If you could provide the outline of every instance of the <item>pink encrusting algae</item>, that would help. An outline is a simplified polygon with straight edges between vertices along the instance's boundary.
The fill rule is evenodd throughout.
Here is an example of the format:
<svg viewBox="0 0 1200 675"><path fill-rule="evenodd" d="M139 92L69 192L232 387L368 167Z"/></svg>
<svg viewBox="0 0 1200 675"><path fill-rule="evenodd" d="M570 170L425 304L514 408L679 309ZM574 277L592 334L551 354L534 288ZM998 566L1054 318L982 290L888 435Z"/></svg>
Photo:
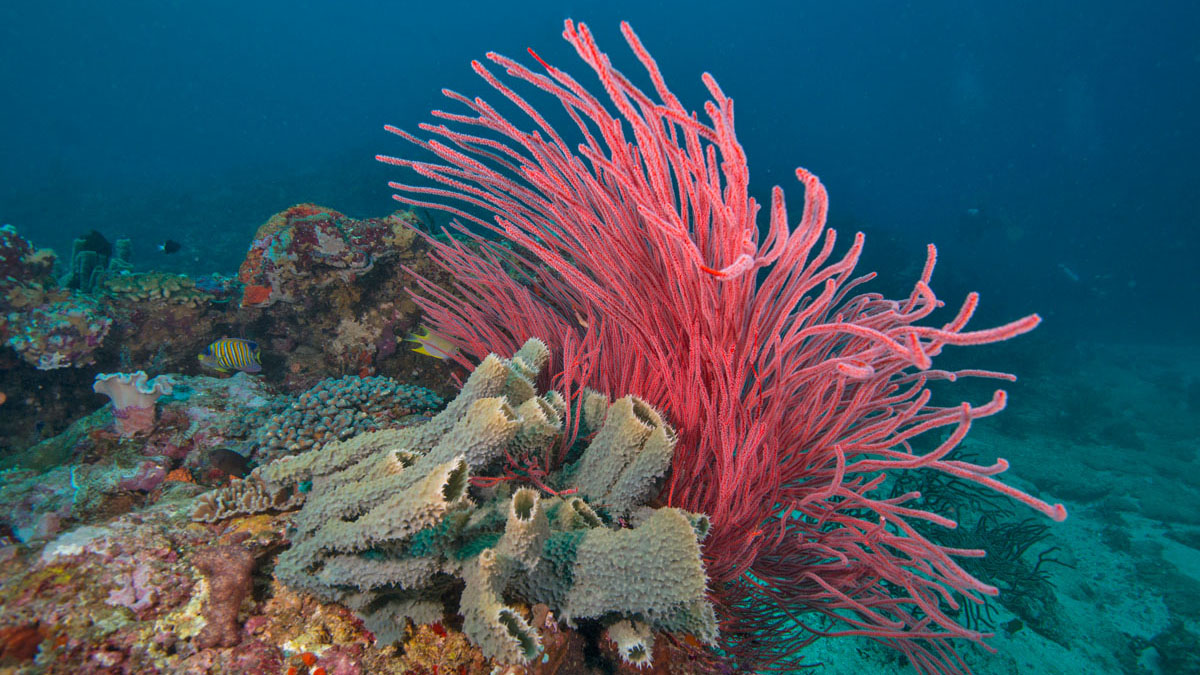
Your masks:
<svg viewBox="0 0 1200 675"><path fill-rule="evenodd" d="M757 226L758 203L749 196L747 159L734 133L733 103L705 73L707 124L685 109L668 88L655 62L626 23L621 31L649 75L654 95L643 91L613 67L585 25L567 21L564 36L597 75L609 102L602 102L569 75L530 52L546 72L535 72L506 56L487 55L509 75L551 96L577 126L575 150L533 105L476 61L473 69L530 119L528 131L482 100L445 91L471 114L436 111L435 116L457 126L421 124L427 141L390 126L389 130L437 155L437 162L381 157L440 185L393 183L401 202L442 209L500 236L503 244L455 223L455 239L430 241L438 262L455 276L458 295L420 279L427 324L461 350L454 358L466 364L491 352L510 353L534 335L552 347L552 382L576 401L585 385L613 397L634 393L665 411L680 436L662 499L673 506L711 515L713 529L703 548L713 596L721 616L722 646L744 668L791 667L808 639L784 640L815 610L844 628L825 632L805 625L811 635L863 635L898 648L923 672L959 672L966 667L950 642L954 637L980 642L987 636L958 624L948 612L998 590L970 576L954 559L984 552L941 547L911 527L914 520L955 527L953 520L915 507L916 493L891 498L882 491L888 472L930 468L996 490L1060 521L1067 512L997 481L1007 462L982 467L950 456L976 419L1000 412L1006 401L1002 391L983 405L932 406L927 382L969 376L1014 379L998 372L932 370L932 360L945 346L993 343L1024 334L1040 323L1036 314L986 330L965 330L978 302L974 293L941 328L917 324L942 305L929 286L937 254L931 245L923 272L908 297L898 300L854 291L875 275L851 276L865 241L861 232L840 259L833 258L835 231L825 228L827 195L817 176L798 168L806 199L800 223L790 228L782 189L774 188L766 237ZM919 455L909 440L941 426L954 429L936 449ZM544 464L561 464L565 443Z"/></svg>

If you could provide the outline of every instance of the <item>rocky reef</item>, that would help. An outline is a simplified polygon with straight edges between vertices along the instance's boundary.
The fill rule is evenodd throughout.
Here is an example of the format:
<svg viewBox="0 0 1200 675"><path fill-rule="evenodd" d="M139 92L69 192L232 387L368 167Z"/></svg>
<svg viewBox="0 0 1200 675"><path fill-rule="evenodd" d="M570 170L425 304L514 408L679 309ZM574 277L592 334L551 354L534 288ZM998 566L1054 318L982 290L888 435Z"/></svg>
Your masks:
<svg viewBox="0 0 1200 675"><path fill-rule="evenodd" d="M553 473L524 471L553 444L563 443L566 400L535 385L549 352L535 339L509 358L492 355L470 373L400 346L421 317L405 293L409 269L436 278L410 213L362 221L306 203L275 215L257 232L237 277L136 270L125 239L105 250L90 233L62 264L52 251L37 249L11 226L0 228L0 666L22 672L423 673L685 673L715 670L716 625L701 554L708 518L650 502L670 462L676 434L654 409L631 396L615 401L588 392L570 465ZM222 336L254 339L262 349L262 374L205 372L195 356Z"/></svg>
<svg viewBox="0 0 1200 675"><path fill-rule="evenodd" d="M410 226L417 219L409 212L399 212L386 218L356 220L328 208L302 203L274 216L258 230L237 276L242 289L239 315L270 353L286 355L281 374L292 388L307 387L334 368L340 372L361 375L388 374L410 380L427 368L418 368L406 350L398 349L398 341L418 326L419 312L405 290L412 277L403 272L403 267L433 271L423 243ZM436 383L419 382L428 387Z"/></svg>
<svg viewBox="0 0 1200 675"><path fill-rule="evenodd" d="M299 204L275 215L257 231L248 253L239 270L239 279L244 285L241 305L249 307L264 307L278 302L297 303L312 286L324 287L339 280L347 281L370 272L378 261L397 256L409 249L416 236L400 215L382 219L355 220L335 211L312 204Z"/></svg>
<svg viewBox="0 0 1200 675"><path fill-rule="evenodd" d="M57 256L50 249L36 249L10 225L4 225L0 231L0 340L28 365L43 371L90 365L95 361L94 353L102 344L112 324L112 318L105 316L97 300L59 287L53 275Z"/></svg>
<svg viewBox="0 0 1200 675"><path fill-rule="evenodd" d="M403 338L419 324L419 312L405 292L409 279L403 268L427 269L424 243L407 225L416 219L404 211L385 218L357 220L323 207L303 203L269 218L252 241L238 275L196 277L164 271L139 271L128 262L131 242L121 239L104 251L80 238L69 260L61 261L50 249L37 249L12 226L0 227L0 466L7 451L28 447L58 433L103 402L88 390L96 371L203 374L196 356L214 341L227 336L257 340L264 355L264 379L296 395L322 379L347 375L393 377L447 394L454 390L451 367L402 348Z"/></svg>

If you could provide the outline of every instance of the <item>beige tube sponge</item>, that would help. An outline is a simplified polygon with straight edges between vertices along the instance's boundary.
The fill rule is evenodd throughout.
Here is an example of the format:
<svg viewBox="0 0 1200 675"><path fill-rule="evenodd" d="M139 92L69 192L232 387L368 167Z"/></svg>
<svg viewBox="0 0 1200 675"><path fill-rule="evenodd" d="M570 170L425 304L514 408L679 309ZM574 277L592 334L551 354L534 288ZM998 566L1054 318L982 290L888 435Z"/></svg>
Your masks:
<svg viewBox="0 0 1200 675"><path fill-rule="evenodd" d="M708 520L676 509L651 509L646 506L671 457L676 434L655 410L637 398L625 397L612 404L594 391L579 402L587 431L598 430L567 480L561 470L524 478L520 462L560 443L569 402L557 393L538 395L534 384L550 353L540 341L529 341L511 360L489 355L471 375L461 393L443 412L419 427L362 435L261 467L252 474L267 495L304 493L304 505L293 517L292 546L280 555L274 571L282 582L354 610L382 643L403 638L407 620L421 623L443 620L441 600L454 576L464 583L458 605L465 635L498 664L526 664L540 658L542 646L538 629L530 625L522 608L542 602L562 619L598 618L610 625L609 633L630 663L648 663L653 631L684 631L709 644L716 636L714 613L705 596L706 581L699 551ZM567 481L579 487L579 494L543 494Z"/></svg>
<svg viewBox="0 0 1200 675"><path fill-rule="evenodd" d="M513 360L518 360L527 368L533 379L548 364L551 355L549 348L545 342L537 338L529 338L514 355Z"/></svg>
<svg viewBox="0 0 1200 675"><path fill-rule="evenodd" d="M358 552L408 537L420 530L438 524L449 511L462 504L466 498L468 474L465 460L460 457L434 467L425 475L407 489L398 491L376 504L364 514L352 521L332 518L312 535L322 543L322 548L329 551Z"/></svg>
<svg viewBox="0 0 1200 675"><path fill-rule="evenodd" d="M583 425L590 429L598 429L603 423L610 404L609 398L603 394L591 388L585 388L582 397L581 408Z"/></svg>
<svg viewBox="0 0 1200 675"><path fill-rule="evenodd" d="M587 502L576 497L571 497L565 501L564 506L556 511L555 525L556 529L564 531L593 528L603 526L603 522Z"/></svg>
<svg viewBox="0 0 1200 675"><path fill-rule="evenodd" d="M503 393L511 372L511 367L501 358L493 354L485 358L474 370L455 399L448 404L446 408L424 424L403 430L403 445L414 451L422 452L431 448L451 429L468 414L470 408L477 400L499 396Z"/></svg>
<svg viewBox="0 0 1200 675"><path fill-rule="evenodd" d="M544 397L534 397L527 400L515 409L515 413L523 421L511 444L512 455L522 457L540 456L544 450L557 440L562 431L563 421L558 408Z"/></svg>
<svg viewBox="0 0 1200 675"><path fill-rule="evenodd" d="M417 462L422 467L443 462L454 456L462 456L472 472L481 469L503 454L521 426L521 419L503 397L479 399L473 402L462 419L438 440L437 444Z"/></svg>
<svg viewBox="0 0 1200 675"><path fill-rule="evenodd" d="M385 587L394 586L404 590L413 590L425 587L436 572L440 571L440 561L433 557L371 560L357 555L335 555L324 558L322 567L316 576L316 580L323 584L334 586L351 586L366 591L371 591Z"/></svg>
<svg viewBox="0 0 1200 675"><path fill-rule="evenodd" d="M385 430L366 432L347 439L330 443L321 449L308 451L297 455L283 457L256 469L254 473L267 483L276 484L307 481L361 464L364 459L385 450L403 447L405 439L404 430Z"/></svg>
<svg viewBox="0 0 1200 675"><path fill-rule="evenodd" d="M602 505L614 517L625 517L640 504L652 498L658 482L668 471L677 436L674 431L653 407L635 396L625 396L609 406L603 424L583 454L573 474L572 483L591 504Z"/></svg>
<svg viewBox="0 0 1200 675"><path fill-rule="evenodd" d="M460 603L460 611L464 619L463 632L479 646L484 656L508 663L524 664L532 660L541 650L540 636L516 610L505 605L501 596L510 574L507 562L490 548L463 567L462 575L466 584Z"/></svg>
<svg viewBox="0 0 1200 675"><path fill-rule="evenodd" d="M384 450L332 476L317 476L312 478L307 508L295 516L292 524L302 533L309 534L332 520L352 520L395 493L398 486L419 477L414 473L403 476L405 469L416 461L415 457L402 450L388 451Z"/></svg>
<svg viewBox="0 0 1200 675"><path fill-rule="evenodd" d="M550 534L550 524L537 491L529 488L521 488L514 493L510 502L504 534L496 548L497 554L510 558L526 569L531 569L536 566L542 554L544 545Z"/></svg>
<svg viewBox="0 0 1200 675"><path fill-rule="evenodd" d="M638 668L646 668L652 666L653 635L649 626L639 621L633 620L620 620L606 628L606 636L615 643L622 660Z"/></svg>
<svg viewBox="0 0 1200 675"><path fill-rule="evenodd" d="M610 613L640 617L657 629L691 633L704 643L715 643L717 629L714 610L705 597L706 580L695 530L687 513L675 508L656 509L638 528L614 530L598 528L587 531L576 548L569 575L573 582L559 616L566 621L587 617L598 618Z"/></svg>

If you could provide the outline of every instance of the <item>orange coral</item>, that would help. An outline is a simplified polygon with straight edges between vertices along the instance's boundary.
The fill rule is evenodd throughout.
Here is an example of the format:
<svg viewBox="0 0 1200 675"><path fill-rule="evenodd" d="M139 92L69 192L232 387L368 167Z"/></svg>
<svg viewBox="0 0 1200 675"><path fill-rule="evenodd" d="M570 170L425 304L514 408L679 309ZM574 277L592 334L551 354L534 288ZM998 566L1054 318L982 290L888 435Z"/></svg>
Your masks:
<svg viewBox="0 0 1200 675"><path fill-rule="evenodd" d="M179 467L169 472L163 481L170 481L192 483L196 483L190 471L184 467Z"/></svg>
<svg viewBox="0 0 1200 675"><path fill-rule="evenodd" d="M262 248L255 247L250 249L246 257L239 268L238 278L242 283L249 284L253 282L256 275L261 271L264 254Z"/></svg>
<svg viewBox="0 0 1200 675"><path fill-rule="evenodd" d="M244 290L242 304L245 307L261 305L266 302L270 297L272 290L270 287L255 285L247 285Z"/></svg>
<svg viewBox="0 0 1200 675"><path fill-rule="evenodd" d="M30 624L0 628L0 658L23 661L33 659L37 654L39 646L46 636L45 632L38 621Z"/></svg>

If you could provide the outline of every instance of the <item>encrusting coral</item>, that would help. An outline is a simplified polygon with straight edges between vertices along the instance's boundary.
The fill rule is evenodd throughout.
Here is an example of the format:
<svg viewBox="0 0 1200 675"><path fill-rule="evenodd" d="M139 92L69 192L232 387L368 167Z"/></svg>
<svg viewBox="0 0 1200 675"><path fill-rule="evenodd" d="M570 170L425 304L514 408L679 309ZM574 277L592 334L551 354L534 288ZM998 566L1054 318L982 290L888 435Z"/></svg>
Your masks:
<svg viewBox="0 0 1200 675"><path fill-rule="evenodd" d="M354 220L334 210L312 204L298 204L277 215L259 228L248 254L239 271L239 279L245 286L241 305L248 307L268 306L277 302L294 302L303 297L304 291L310 285L325 286L337 279L347 280L368 273L381 257L394 255L409 248L416 236L405 225L405 219L396 216L380 219Z"/></svg>
<svg viewBox="0 0 1200 675"><path fill-rule="evenodd" d="M404 426L406 417L413 415L421 416L440 410L444 403L441 397L424 388L402 384L391 378L379 376L371 377L344 376L340 378L325 378L297 396L282 400L278 406L263 409L245 417L236 425L252 446L246 450L260 464L287 454L320 449L330 442L349 438L364 432Z"/></svg>
<svg viewBox="0 0 1200 675"><path fill-rule="evenodd" d="M234 646L240 642L241 625L237 620L238 611L244 598L251 589L251 576L255 560L253 553L245 547L234 544L225 544L211 547L198 552L193 559L193 565L206 577L208 584L208 595L204 612L207 623L195 639L195 644L201 648Z"/></svg>
<svg viewBox="0 0 1200 675"><path fill-rule="evenodd" d="M288 511L297 508L303 503L305 493L288 489L272 491L257 480L242 480L199 496L194 504L191 515L192 520L198 522L213 523L240 515L251 515L273 511Z"/></svg>
<svg viewBox="0 0 1200 675"><path fill-rule="evenodd" d="M505 458L536 455L560 439L565 402L553 392L539 397L533 382L550 355L542 342L531 339L509 360L491 354L475 369L458 396L441 413L420 426L366 433L260 467L248 478L269 495L307 492L303 507L293 517L292 547L280 555L274 572L283 583L353 609L382 644L402 638L408 619L418 624L439 622L446 611L441 599L457 578L465 584L459 602L464 634L488 657L505 664L527 663L542 655L541 626L530 625L517 602L546 605L560 620L597 619L614 628L623 656L632 663L648 663L652 630L689 634L701 643L714 644L717 633L714 610L708 601L699 543L708 532L708 517L672 508L649 509L643 502L669 460L676 435L657 413L635 397L611 405L573 471L546 480L564 483L547 497L527 486L512 490L505 480L485 488L473 487L471 478L498 473ZM212 514L203 509L192 517L207 521Z"/></svg>
<svg viewBox="0 0 1200 675"><path fill-rule="evenodd" d="M198 288L194 280L186 275L161 272L150 272L118 275L107 278L100 284L100 288L111 296L118 297L127 302L145 302L155 300L196 306L214 299L216 295Z"/></svg>

